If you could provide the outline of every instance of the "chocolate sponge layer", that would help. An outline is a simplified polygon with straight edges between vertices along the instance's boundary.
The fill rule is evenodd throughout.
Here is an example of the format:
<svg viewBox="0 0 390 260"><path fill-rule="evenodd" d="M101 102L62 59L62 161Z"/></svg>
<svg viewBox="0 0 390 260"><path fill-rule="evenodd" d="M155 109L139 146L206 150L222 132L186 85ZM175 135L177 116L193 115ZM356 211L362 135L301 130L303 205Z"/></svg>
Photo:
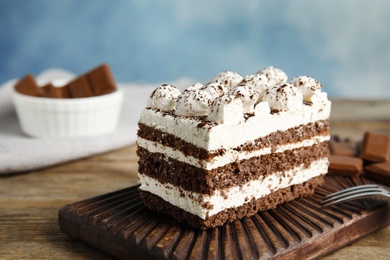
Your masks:
<svg viewBox="0 0 390 260"><path fill-rule="evenodd" d="M169 183L176 186L180 186L182 189L204 194L211 194L217 189L223 189L244 184L252 180L258 180L276 172L281 172L286 171L303 164L305 169L313 162L322 158L328 157L328 142L323 142L312 146L298 148L279 153L273 153L264 155L246 160L239 161L211 170L206 170L169 158L165 155L160 153L152 153L141 147L137 147L137 153L139 157L139 172L157 180L162 183Z"/></svg>

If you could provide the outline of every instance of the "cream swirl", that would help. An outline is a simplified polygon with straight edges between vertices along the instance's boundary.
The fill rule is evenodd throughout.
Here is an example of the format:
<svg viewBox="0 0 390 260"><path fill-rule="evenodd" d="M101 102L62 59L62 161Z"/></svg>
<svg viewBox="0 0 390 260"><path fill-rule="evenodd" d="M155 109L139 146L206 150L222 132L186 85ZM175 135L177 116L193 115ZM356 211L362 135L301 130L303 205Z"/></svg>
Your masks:
<svg viewBox="0 0 390 260"><path fill-rule="evenodd" d="M212 101L212 96L208 93L204 91L199 89L191 90L184 91L179 97L177 101L177 108L175 112L176 115L187 116L200 116L207 115L209 111L209 107Z"/></svg>
<svg viewBox="0 0 390 260"><path fill-rule="evenodd" d="M212 99L214 99L227 93L228 91L227 87L224 85L220 83L216 82L211 82L202 87L201 90L202 90L208 93L212 96Z"/></svg>
<svg viewBox="0 0 390 260"><path fill-rule="evenodd" d="M227 94L217 98L213 101L211 105L210 112L207 118L208 121L212 121L221 124L240 124L243 120L243 105L241 100L233 96Z"/></svg>
<svg viewBox="0 0 390 260"><path fill-rule="evenodd" d="M301 109L303 105L303 99L301 91L297 88L291 84L285 83L286 84L277 85L270 88L266 91L262 100L268 102L271 109L275 109L283 111L296 111Z"/></svg>
<svg viewBox="0 0 390 260"><path fill-rule="evenodd" d="M280 69L272 66L269 66L258 71L256 74L265 75L269 80L272 85L276 85L286 83L287 81L287 74Z"/></svg>
<svg viewBox="0 0 390 260"><path fill-rule="evenodd" d="M297 77L294 77L290 82L291 84L300 89L303 95L303 99L307 101L311 101L312 96L316 93L320 93L321 91L322 86L320 82L319 82L313 78L308 76L301 76Z"/></svg>
<svg viewBox="0 0 390 260"><path fill-rule="evenodd" d="M243 105L243 112L246 113L250 113L254 112L254 106L257 101L259 96L257 92L252 92L250 87L249 87L245 85L240 85L231 89L228 94L240 99Z"/></svg>
<svg viewBox="0 0 390 260"><path fill-rule="evenodd" d="M264 94L268 87L270 87L272 83L266 76L267 75L255 74L251 74L249 75L248 75L241 81L239 85L245 85L249 87L251 91L258 94L258 99L256 103L260 102L261 101Z"/></svg>
<svg viewBox="0 0 390 260"><path fill-rule="evenodd" d="M181 93L180 92L175 86L168 84L163 84L155 89L150 95L148 100L147 101L147 106L152 108L159 109L166 111L170 111L175 109L176 107L176 101L178 97L179 97Z"/></svg>
<svg viewBox="0 0 390 260"><path fill-rule="evenodd" d="M196 83L185 89L183 92L186 91L194 90L198 90L204 88L204 85L202 83L198 82L196 82Z"/></svg>
<svg viewBox="0 0 390 260"><path fill-rule="evenodd" d="M238 85L243 79L243 77L237 73L232 71L226 71L219 73L214 79L214 80L212 81L220 83L224 85L229 89L230 89Z"/></svg>

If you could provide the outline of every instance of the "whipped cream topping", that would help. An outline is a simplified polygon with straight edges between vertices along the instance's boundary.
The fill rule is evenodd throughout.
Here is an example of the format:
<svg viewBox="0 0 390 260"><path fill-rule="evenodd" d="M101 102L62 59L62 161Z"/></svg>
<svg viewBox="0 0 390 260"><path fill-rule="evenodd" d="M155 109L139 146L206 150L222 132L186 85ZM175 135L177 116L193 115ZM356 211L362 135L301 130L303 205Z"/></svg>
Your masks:
<svg viewBox="0 0 390 260"><path fill-rule="evenodd" d="M229 91L229 95L231 95L241 100L243 107L243 112L246 113L250 113L254 112L254 106L258 99L259 94L256 92L251 91L251 88L245 85L240 85L233 88Z"/></svg>
<svg viewBox="0 0 390 260"><path fill-rule="evenodd" d="M321 91L322 85L318 81L311 77L307 76L300 76L298 77L294 77L290 82L291 84L300 89L303 95L303 99L306 101L311 101L311 97L316 93L320 93Z"/></svg>
<svg viewBox="0 0 390 260"><path fill-rule="evenodd" d="M251 91L257 93L258 95L258 99L256 103L260 102L262 99L266 90L272 85L272 82L268 79L266 75L256 74L251 74L249 75L248 75L241 81L239 85L245 85L249 87Z"/></svg>
<svg viewBox="0 0 390 260"><path fill-rule="evenodd" d="M201 90L202 90L208 93L212 96L212 99L216 99L216 98L221 96L227 93L228 91L227 87L224 85L220 83L216 82L211 82L202 87Z"/></svg>
<svg viewBox="0 0 390 260"><path fill-rule="evenodd" d="M321 93L315 93L311 96L310 100L312 103L312 105L319 107L324 107L328 101L327 93L323 92L319 92Z"/></svg>
<svg viewBox="0 0 390 260"><path fill-rule="evenodd" d="M163 84L155 89L151 94L147 102L147 106L149 107L163 110L168 111L174 110L176 107L176 101L178 97L179 97L181 93L180 92L175 86L167 84Z"/></svg>
<svg viewBox="0 0 390 260"><path fill-rule="evenodd" d="M187 88L182 93L172 85L165 84L157 88L150 96L147 102L148 107L165 111L172 111L176 115L189 117L194 116L207 116L206 120L220 124L230 124L234 122L240 123L245 114L263 117L271 114L271 109L282 111L289 111L294 112L301 109L305 100L305 105L314 105L320 107L327 106L328 102L327 94L321 91L321 83L311 77L305 76L295 77L287 84L287 76L282 70L271 66L258 71L257 73L248 75L244 78L236 72L230 71L225 71L218 74L213 81L204 85L198 82ZM231 96L241 101L240 106L237 100L233 102ZM238 106L236 112L232 111L234 106ZM238 111L243 115L237 116ZM223 102L218 105L217 102Z"/></svg>
<svg viewBox="0 0 390 260"><path fill-rule="evenodd" d="M291 84L285 83L286 84L277 85L270 88L266 91L262 100L269 103L270 108L275 109L282 111L296 111L301 109L303 105L303 97L301 91L297 88Z"/></svg>
<svg viewBox="0 0 390 260"><path fill-rule="evenodd" d="M219 97L212 102L211 106L210 113L207 118L207 120L223 124L237 124L243 121L243 105L241 100L231 95L225 95L220 97Z"/></svg>
<svg viewBox="0 0 390 260"><path fill-rule="evenodd" d="M213 99L209 93L199 89L197 90L193 90L185 91L181 94L177 100L177 107L175 111L175 115L190 116L199 116L208 115L209 107Z"/></svg>
<svg viewBox="0 0 390 260"><path fill-rule="evenodd" d="M199 90L203 88L204 86L202 83L198 82L196 82L196 83L185 89L184 91L197 90Z"/></svg>
<svg viewBox="0 0 390 260"><path fill-rule="evenodd" d="M258 71L256 74L265 75L269 80L274 85L282 84L287 82L287 75L281 69L271 66L269 66Z"/></svg>
<svg viewBox="0 0 390 260"><path fill-rule="evenodd" d="M226 71L219 73L214 79L214 80L212 81L220 83L224 85L229 89L230 89L238 85L243 79L243 77L237 73L232 71Z"/></svg>

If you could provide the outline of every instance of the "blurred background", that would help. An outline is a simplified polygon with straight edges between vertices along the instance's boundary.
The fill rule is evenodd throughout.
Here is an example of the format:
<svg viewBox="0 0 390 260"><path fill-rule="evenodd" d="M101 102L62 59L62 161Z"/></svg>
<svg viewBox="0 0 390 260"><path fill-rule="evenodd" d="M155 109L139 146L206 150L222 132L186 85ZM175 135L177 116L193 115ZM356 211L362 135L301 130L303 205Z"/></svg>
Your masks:
<svg viewBox="0 0 390 260"><path fill-rule="evenodd" d="M109 63L117 82L149 82L154 83L169 82L185 76L204 83L210 81L219 71L232 70L244 76L270 65L281 68L291 77L299 75L309 75L320 81L330 96L358 98L377 98L390 97L390 91L387 78L390 71L390 1L384 0L334 0L320 1L298 0L293 1L281 0L268 1L260 0L235 1L231 0L200 0L196 1L180 0L127 0L86 0L82 1L72 0L53 1L47 0L0 0L0 83L32 72L36 75L49 68L61 68L76 74L82 73L104 62Z"/></svg>

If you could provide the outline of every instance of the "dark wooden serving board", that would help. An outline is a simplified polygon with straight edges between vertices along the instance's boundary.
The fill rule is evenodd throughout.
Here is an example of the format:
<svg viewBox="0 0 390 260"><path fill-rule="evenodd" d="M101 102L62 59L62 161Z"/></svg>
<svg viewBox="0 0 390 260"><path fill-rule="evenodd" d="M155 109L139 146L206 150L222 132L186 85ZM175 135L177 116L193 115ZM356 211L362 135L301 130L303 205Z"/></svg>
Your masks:
<svg viewBox="0 0 390 260"><path fill-rule="evenodd" d="M252 217L236 221L217 228L206 230L198 230L184 224L180 224L170 217L159 214L150 210L143 205L136 186L131 187L64 206L59 212L59 223L61 230L72 238L79 239L92 246L121 259L267 259L271 258L296 259L308 259L317 258L340 248L372 232L390 224L390 203L371 199L367 199L321 208L320 201L323 196L332 192L351 186L372 182L362 177L352 178L327 176L325 183L322 187L317 189L315 194L309 197L299 199L279 206L275 209L259 213Z"/></svg>

